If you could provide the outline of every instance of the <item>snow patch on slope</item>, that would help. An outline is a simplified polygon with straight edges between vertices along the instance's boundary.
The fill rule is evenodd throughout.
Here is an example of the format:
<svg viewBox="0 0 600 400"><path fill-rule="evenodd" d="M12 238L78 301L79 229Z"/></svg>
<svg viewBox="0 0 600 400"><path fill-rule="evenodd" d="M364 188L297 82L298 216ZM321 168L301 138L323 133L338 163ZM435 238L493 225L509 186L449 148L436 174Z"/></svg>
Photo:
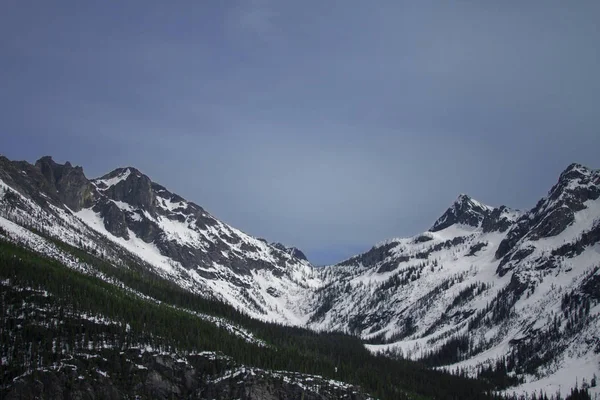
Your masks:
<svg viewBox="0 0 600 400"><path fill-rule="evenodd" d="M122 173L114 177L106 179L96 179L92 182L101 190L105 190L127 179L131 173L130 168L126 168Z"/></svg>
<svg viewBox="0 0 600 400"><path fill-rule="evenodd" d="M129 240L115 236L106 230L104 223L99 214L90 209L84 209L74 214L89 226L109 239L135 254L150 264L169 273L173 273L177 268L181 268L179 264L171 259L162 255L156 246L150 243L147 243L140 239L131 231L129 231Z"/></svg>

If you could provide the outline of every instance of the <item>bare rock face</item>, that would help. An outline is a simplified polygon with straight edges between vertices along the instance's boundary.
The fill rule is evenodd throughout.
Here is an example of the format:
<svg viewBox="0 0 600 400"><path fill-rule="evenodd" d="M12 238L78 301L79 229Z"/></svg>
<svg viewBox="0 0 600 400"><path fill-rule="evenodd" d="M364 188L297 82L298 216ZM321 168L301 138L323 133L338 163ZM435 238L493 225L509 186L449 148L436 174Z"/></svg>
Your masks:
<svg viewBox="0 0 600 400"><path fill-rule="evenodd" d="M522 248L504 257L499 264L496 271L500 277L504 276L507 273L512 270L514 266L527 257L533 253L535 249L532 247L525 247L527 248Z"/></svg>
<svg viewBox="0 0 600 400"><path fill-rule="evenodd" d="M307 261L308 260L305 254L299 249L295 247L289 247L282 244L283 243L275 242L277 243L272 243L271 245L276 248L287 253L296 258Z"/></svg>
<svg viewBox="0 0 600 400"><path fill-rule="evenodd" d="M460 224L477 227L491 214L492 208L484 205L476 201L469 196L462 193L453 204L434 224L430 231L431 232L436 232L447 228L456 224Z"/></svg>
<svg viewBox="0 0 600 400"><path fill-rule="evenodd" d="M517 221L517 222L508 232L505 238L501 242L498 247L494 256L498 259L505 257L514 247L519 241L523 237L529 232L531 224L530 220L525 215Z"/></svg>
<svg viewBox="0 0 600 400"><path fill-rule="evenodd" d="M549 212L539 224L533 228L529 236L533 240L555 236L564 231L567 227L573 223L575 219L575 215L573 210L567 207L559 207L561 208L556 208Z"/></svg>
<svg viewBox="0 0 600 400"><path fill-rule="evenodd" d="M103 219L106 230L115 236L123 238L127 240L129 239L128 227L125 214L123 212L114 202L109 201L105 201L94 206L94 211L99 212Z"/></svg>
<svg viewBox="0 0 600 400"><path fill-rule="evenodd" d="M102 191L108 197L114 200L123 202L135 207L140 207L146 210L154 210L155 206L155 196L152 187L152 182L149 177L143 174L135 168L130 167L126 168L119 168L100 178L100 180L109 180L127 173L127 178L121 180Z"/></svg>
<svg viewBox="0 0 600 400"><path fill-rule="evenodd" d="M0 180L22 194L45 206L48 202L59 207L62 203L53 187L49 183L39 170L34 166L24 161L12 161L3 156L0 156ZM4 195L9 197L3 199L13 207L21 206L20 207L27 208L25 204L19 204L18 196L14 196L8 192Z"/></svg>
<svg viewBox="0 0 600 400"><path fill-rule="evenodd" d="M553 186L546 197L540 200L532 210L521 216L517 222L508 232L506 237L500 244L496 252L496 259L502 259L508 255L522 239L537 240L558 235L574 222L574 213L586 208L585 203L590 200L597 200L600 196L600 171L591 170L579 164L571 164L560 176L557 183Z"/></svg>
<svg viewBox="0 0 600 400"><path fill-rule="evenodd" d="M482 223L482 228L484 233L493 232L505 232L513 225L515 216L518 212L510 209L505 206L500 206L502 207L495 208L485 217Z"/></svg>
<svg viewBox="0 0 600 400"><path fill-rule="evenodd" d="M93 204L95 197L95 188L85 176L81 167L73 167L68 161L63 165L55 163L50 156L46 156L38 160L35 165L40 171L48 183L55 191L63 203L72 210L76 212Z"/></svg>

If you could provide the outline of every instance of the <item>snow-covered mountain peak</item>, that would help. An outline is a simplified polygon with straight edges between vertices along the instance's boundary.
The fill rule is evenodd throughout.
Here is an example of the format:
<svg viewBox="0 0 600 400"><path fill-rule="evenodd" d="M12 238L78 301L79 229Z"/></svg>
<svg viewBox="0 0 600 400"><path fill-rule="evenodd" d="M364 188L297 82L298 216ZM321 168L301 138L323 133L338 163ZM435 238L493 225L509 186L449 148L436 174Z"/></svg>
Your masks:
<svg viewBox="0 0 600 400"><path fill-rule="evenodd" d="M452 208L463 210L472 210L477 211L483 213L493 210L494 207L489 206L475 199L467 194L461 193L457 198L453 204Z"/></svg>
<svg viewBox="0 0 600 400"><path fill-rule="evenodd" d="M525 379L529 386L539 388L557 381L574 383L572 370L587 370L586 377L598 370L598 354L600 350L600 285L600 192L600 173L574 163L562 173L557 183L535 207L525 213L504 206L493 208L480 203L466 195L460 195L429 232L412 237L381 242L368 251L322 271L325 288L319 292L319 308L308 320L315 329L347 330L371 342L370 349L428 361L437 365L449 365L447 369L464 368L474 374L485 365L496 365L497 360L513 358L506 369Z"/></svg>
<svg viewBox="0 0 600 400"><path fill-rule="evenodd" d="M561 173L559 177L559 181L569 180L576 179L580 179L591 175L598 174L598 170L591 169L578 163L572 163Z"/></svg>
<svg viewBox="0 0 600 400"><path fill-rule="evenodd" d="M600 170L594 170L575 163L568 166L561 174L557 182L550 190L547 197L541 201L545 203L543 209L546 210L556 204L564 203L571 208L581 208L583 203L591 199L594 200L600 196Z"/></svg>
<svg viewBox="0 0 600 400"><path fill-rule="evenodd" d="M105 190L117 184L122 181L127 180L132 171L132 168L128 167L116 169L105 175L91 181L101 190Z"/></svg>
<svg viewBox="0 0 600 400"><path fill-rule="evenodd" d="M587 168L579 164L571 164L561 174L557 182L550 190L547 195L539 201L533 209L522 215L509 231L496 252L496 258L502 259L500 266L511 265L510 261L519 261L524 259L524 254L538 254L532 250L538 246L540 240L548 241L569 229L580 233L591 228L600 209L600 171ZM499 272L504 274L505 268L501 268ZM569 235L569 241L574 239L573 235Z"/></svg>
<svg viewBox="0 0 600 400"><path fill-rule="evenodd" d="M467 203L474 207L476 207L484 209L492 209L493 207L484 204L478 201L469 195L465 193L460 193L454 203L455 205L458 204L463 204Z"/></svg>
<svg viewBox="0 0 600 400"><path fill-rule="evenodd" d="M102 254L127 252L161 275L190 290L223 300L256 317L290 323L299 323L307 312L302 293L309 287L317 287L321 284L308 261L298 258L296 253L283 251L226 224L212 216L201 207L168 190L133 167L120 168L91 181L86 178L81 167L57 163L45 156L34 165L0 158L0 189L7 187L0 195L0 211L5 209L8 216L38 230L43 226L59 226L57 238L73 245L89 247Z"/></svg>
<svg viewBox="0 0 600 400"><path fill-rule="evenodd" d="M494 209L494 208L486 205L465 194L460 194L456 200L434 224L430 231L431 232L436 232L447 228L456 224L461 224L474 227L479 227L485 218L489 216Z"/></svg>
<svg viewBox="0 0 600 400"><path fill-rule="evenodd" d="M254 237L218 220L201 207L166 189L133 167L120 168L92 181L86 179L81 168L56 163L48 156L33 165L0 157L0 227L22 243L57 258L58 250L53 250L35 231L97 255L120 266L140 265L191 291L222 300L255 317L317 329L352 332L369 341L372 351L390 350L411 358L422 358L436 365L464 366L470 372L506 357L519 361L505 366L516 376L547 376L550 380L558 373L592 360L596 373L600 346L600 290L600 172L575 164L569 165L546 196L525 213L504 207L492 208L462 193L428 231L411 237L391 239L334 266L317 269L297 254L299 250Z"/></svg>

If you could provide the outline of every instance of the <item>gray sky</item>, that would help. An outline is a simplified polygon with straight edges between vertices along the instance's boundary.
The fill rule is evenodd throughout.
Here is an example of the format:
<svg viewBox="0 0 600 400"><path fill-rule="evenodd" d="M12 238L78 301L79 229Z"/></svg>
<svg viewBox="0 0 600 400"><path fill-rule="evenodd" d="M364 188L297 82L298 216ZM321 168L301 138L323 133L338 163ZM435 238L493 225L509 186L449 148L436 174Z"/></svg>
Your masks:
<svg viewBox="0 0 600 400"><path fill-rule="evenodd" d="M0 152L12 159L35 160L45 154L83 166L89 178L101 175L119 166L133 165L161 184L199 204L219 218L251 234L301 247L316 264L336 262L389 237L412 235L427 229L462 191L487 204L529 208L550 188L566 165L576 161L597 169L600 139L600 1L471 1L453 2L248 0L244 1L48 1L4 0L0 6Z"/></svg>

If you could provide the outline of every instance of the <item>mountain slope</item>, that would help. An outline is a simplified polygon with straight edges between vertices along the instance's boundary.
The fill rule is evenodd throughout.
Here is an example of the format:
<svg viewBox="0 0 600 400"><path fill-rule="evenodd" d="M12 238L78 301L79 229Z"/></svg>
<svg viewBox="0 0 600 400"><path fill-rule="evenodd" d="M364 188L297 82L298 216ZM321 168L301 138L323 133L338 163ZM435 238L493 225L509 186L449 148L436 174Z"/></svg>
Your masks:
<svg viewBox="0 0 600 400"><path fill-rule="evenodd" d="M50 240L30 231L29 242L44 242L56 252L50 259L13 243L12 234L19 229L3 221L10 230L0 229L0 363L0 398L72 398L77 396L108 398L219 398L304 399L366 398L365 389L382 399L425 398L492 398L484 393L490 385L429 370L420 365L371 355L357 338L333 333L321 333L254 320L224 304L192 293L140 266L132 265L124 268L60 242ZM426 383L436 381L435 387Z"/></svg>
<svg viewBox="0 0 600 400"><path fill-rule="evenodd" d="M301 325L308 311L302 300L306 289L320 284L307 260L295 257L298 253L272 246L262 240L250 236L216 219L199 206L172 193L134 168L119 168L98 179L88 180L80 167L57 164L49 157L43 157L33 166L25 162L12 162L4 158L0 159L2 210L7 218L37 229L47 230L50 235L79 247L89 247L115 260L121 259L123 252L140 259L163 276L178 282L182 287L221 299L259 318Z"/></svg>
<svg viewBox="0 0 600 400"><path fill-rule="evenodd" d="M372 352L381 352L392 358L411 358L429 365L482 377L502 388L517 384L520 391L544 388L554 393L556 381L566 389L585 377L588 383L599 370L600 334L600 288L600 172L573 163L560 176L558 181L533 209L523 212L504 207L491 207L462 194L428 231L410 238L395 238L378 244L369 251L327 268L313 268L300 250L247 235L215 218L201 207L178 196L132 167L117 169L97 179L88 180L80 167L57 164L48 156L32 164L0 158L0 227L6 239L80 270L82 264L64 246L101 259L113 266L112 273L148 274L202 298L224 302L251 317L324 331L340 331L360 336ZM127 286L124 281L89 268L82 270L118 286ZM136 282L128 274L127 282Z"/></svg>
<svg viewBox="0 0 600 400"><path fill-rule="evenodd" d="M472 375L502 376L497 379L513 384L522 379L521 390L545 389L550 392L574 385L576 378L589 382L600 370L600 310L598 286L600 278L600 173L573 163L562 173L556 185L532 210L523 213L503 207L493 209L462 194L428 232L411 238L390 240L379 244L370 250L323 271L324 287L318 290L317 301L322 306L312 317L309 325L316 329L337 329L355 333L368 340L372 351L421 360L432 366L444 366L451 370L459 368Z"/></svg>

